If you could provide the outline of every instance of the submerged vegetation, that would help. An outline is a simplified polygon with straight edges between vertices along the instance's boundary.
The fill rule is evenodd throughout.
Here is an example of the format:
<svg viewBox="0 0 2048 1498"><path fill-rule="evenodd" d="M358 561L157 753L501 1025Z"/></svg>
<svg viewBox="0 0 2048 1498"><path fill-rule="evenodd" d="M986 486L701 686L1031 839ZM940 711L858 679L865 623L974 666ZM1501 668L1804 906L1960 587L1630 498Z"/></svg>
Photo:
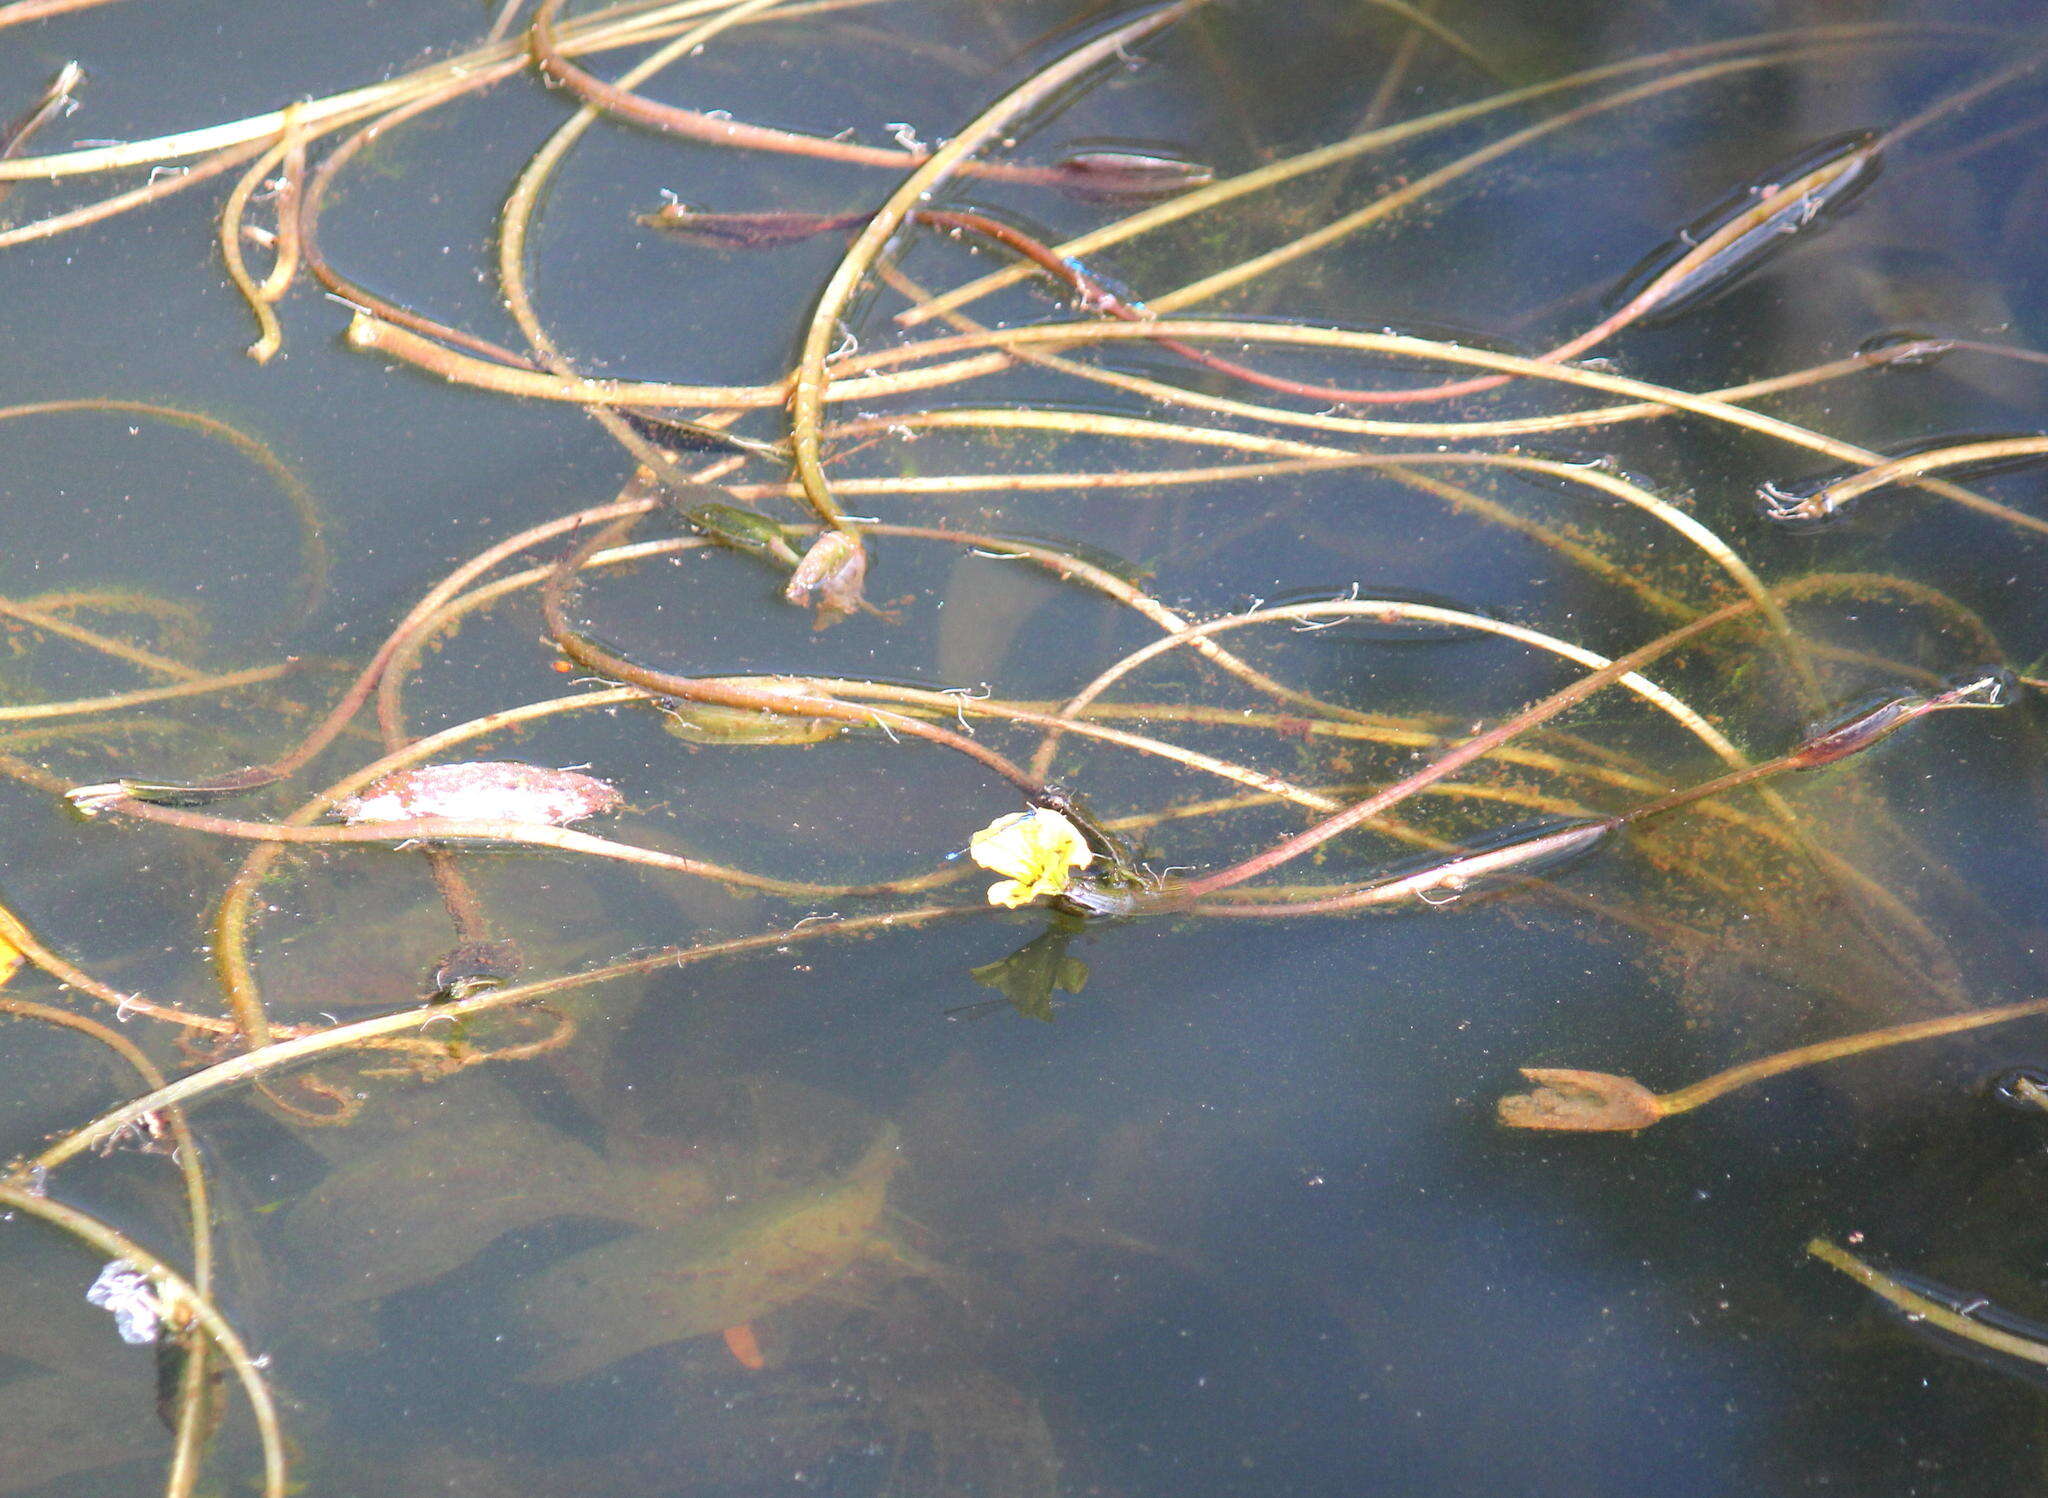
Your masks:
<svg viewBox="0 0 2048 1498"><path fill-rule="evenodd" d="M1978 488L2048 457L2037 434L1945 431L1953 367L2009 372L2045 362L2023 342L1844 325L1786 366L1707 390L1609 364L1771 275L1796 282L1873 197L1889 152L1975 150L1988 105L2048 90L2048 40L1947 23L1849 22L1714 40L1540 77L1448 8L1374 0L1387 74L1365 119L1284 150L1114 139L1121 105L1151 119L1199 88L1227 94L1231 47L1265 22L1231 0L1178 0L1024 37L985 6L985 53L920 42L913 5L869 0L632 0L588 10L507 0L476 45L348 91L148 140L77 144L93 80L67 63L0 135L1 248L54 240L222 181L217 248L268 365L338 317L349 350L472 392L582 409L619 445L620 488L495 536L417 598L342 682L311 658L219 665L190 598L76 582L7 598L0 765L26 804L77 818L81 849L141 827L205 896L211 982L136 991L74 910L0 914L0 1014L103 1046L124 1068L118 1096L10 1143L0 1208L76 1240L79 1288L158 1354L171 1498L205 1492L218 1431L252 1429L267 1498L322 1461L229 1314L224 1285L265 1272L192 1119L198 1105L243 1096L323 1163L305 1190L264 1203L309 1312L301 1349L350 1346L349 1308L398 1303L493 1254L506 1316L524 1360L505 1379L554 1388L698 1338L715 1360L667 1364L708 1493L744 1486L717 1380L750 1373L774 1447L799 1465L885 1451L866 1492L1063 1491L1056 1402L987 1343L994 1320L1076 1336L1078 1284L1015 1270L1033 1256L1204 1277L1196 1255L1035 1201L971 1243L930 1165L936 1228L901 1205L928 1161L871 1105L762 1078L695 1077L644 1106L608 1085L641 982L758 953L807 962L822 945L1027 918L1017 950L988 962L961 943L950 1012L1051 1019L1090 990L1086 944L1104 931L1406 916L1451 925L1477 911L1632 950L1684 1012L1659 1018L1707 1078L1662 1094L1622 1073L1535 1064L1495 1116L1519 1131L1635 1133L1773 1078L2048 1014L1966 951L1985 896L1918 836L1868 766L1912 744L2019 743L2047 680L1952 591L1892 565L1853 526L1875 512L1969 525L1984 556L2029 555L2048 525L2026 493ZM1761 128L1664 246L1570 269L1559 296L1515 313L1538 353L1332 306L1342 256L1566 154L1595 181L1598 130L1802 68L1849 74L1935 50L1940 92L1794 150ZM803 306L777 377L728 383L577 353L536 298L537 226L579 144L610 128L752 162L749 201L701 204L648 188L631 225L653 250L775 278ZM459 326L357 280L323 248L359 174L438 112L527 82L558 92L569 113L503 188L491 273L517 341ZM955 67L984 104L948 119L796 131L680 104L704 68L747 67L819 38L893 68ZM293 620L323 617L336 542L317 499L266 442L217 416L111 393L0 408L5 423L94 414L197 433L261 467L301 531ZM1321 493L1403 513L1329 546L1356 574L1283 578L1287 598L1202 596L1188 559L1246 556ZM1809 1251L1964 1349L2048 1363L2027 1322L1814 1238ZM1396 541L1540 570L1541 602L1460 603L1408 579ZM183 1230L71 1206L94 1158L140 1151L177 1187ZM1135 498L1194 515L1144 566L1101 551L1090 507ZM106 1381L36 1370L0 1384L0 1426L34 1425ZM281 936L278 905L318 876L384 915ZM940 607L956 630L906 676L853 667L878 641L921 641ZM557 876L620 865L667 904L634 935L619 890ZM516 668L458 685L436 657L488 634ZM696 797L636 762L744 762ZM1727 974L1783 1003L1764 1023L1724 1024ZM799 1335L856 1371L807 1381L777 1357ZM9 0L0 33L87 9L94 0ZM947 1348L945 1369L857 1360L866 1344ZM553 1116L510 1093L522 1071L544 1072L568 1099ZM423 678L459 704L522 683L423 731ZM562 1234L537 1271L502 1246L515 1231ZM418 861L439 898L423 907L391 870ZM1419 71L1451 102L1399 112ZM2048 1095L2025 1074L1999 1092L2038 1113ZM1910 430L1828 415L1857 417L1925 407ZM1582 1043L1525 1027L1532 1057ZM1030 619L1071 608L1089 642ZM972 1107L934 1084L932 1114Z"/></svg>

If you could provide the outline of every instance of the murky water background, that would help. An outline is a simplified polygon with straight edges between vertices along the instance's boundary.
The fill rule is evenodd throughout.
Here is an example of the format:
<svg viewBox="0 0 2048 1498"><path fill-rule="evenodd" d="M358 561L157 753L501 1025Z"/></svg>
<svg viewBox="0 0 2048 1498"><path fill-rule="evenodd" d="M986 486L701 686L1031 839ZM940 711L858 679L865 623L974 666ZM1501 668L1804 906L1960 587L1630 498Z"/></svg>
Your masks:
<svg viewBox="0 0 2048 1498"><path fill-rule="evenodd" d="M2027 1024L1791 1076L1632 1138L1510 1135L1491 1116L1523 1063L1597 1067L1671 1087L1784 1044L2042 992L2041 740L2032 703L2002 714L1951 714L1788 791L1824 842L1901 899L1940 992L1891 960L1835 889L1798 881L1706 816L1561 875L1580 904L1522 895L1384 917L1090 926L1070 947L1088 972L1041 1023L972 979L1044 927L1032 911L777 950L619 981L560 1001L572 1045L433 1083L366 1077L356 1124L318 1130L235 1093L195 1115L223 1200L222 1307L270 1362L308 1491L356 1495L593 1493L1554 1495L2026 1491L2043 1481L2039 1387L1930 1347L1801 1250L1816 1232L2031 1313L2048 1313L2048 1247L2036 1214L2047 1120L1988 1102L1979 1080L2045 1049ZM216 668L305 655L288 695L322 704L425 587L492 540L617 491L630 465L576 409L465 392L343 349L345 310L302 288L285 306L286 356L259 370L212 238L219 193L208 191L0 258L0 403L99 395L199 408L269 442L317 497L331 570L304 614L302 528L261 468L192 432L89 413L0 424L0 593L138 589L193 611L154 637ZM1521 81L1755 30L1857 20L1961 24L1979 31L1827 49L1561 132L1374 231L1222 301L1222 310L1373 327L1468 330L1541 348L1677 225L1803 144L1900 119L2035 43L2030 5L1623 5L1437 7ZM1383 478L1336 472L1179 489L877 501L888 518L1068 539L1139 565L1161 600L1202 616L1316 590L1450 601L1618 655L1669 621L1540 543ZM1624 373L1697 391L1823 360L1898 327L2039 347L2045 82L2028 81L1906 145L1857 211L1710 307L1607 349ZM717 208L851 209L879 199L884 173L750 157L601 126L552 187L535 240L535 300L561 344L592 372L735 383L780 375L842 239L748 256L673 243L633 222L667 192ZM879 547L872 595L907 611L814 634L747 559L710 553L591 583L581 608L607 642L676 671L849 673L1052 699L1152 636L1131 614L1000 560L899 541ZM1823 570L1908 579L1983 621L1868 583L1801 612L1837 701L1900 683L1884 661L1941 675L2048 653L2039 536L1919 495L1874 496L1850 525L1793 535L1756 519L1754 484L1824 465L1692 422L1531 443L1544 456L1602 455L1692 507L1772 583ZM562 719L503 744L508 758L598 767L663 845L799 878L924 868L1016 800L963 763L865 734L809 749L690 748L648 714ZM1024 150L1104 137L1159 141L1230 173L1498 86L1427 44L1376 104L1402 28L1370 6L1222 4L1027 134ZM0 99L26 98L71 57L92 75L68 137L135 137L232 118L382 76L480 32L482 9L446 0L291 7L150 0L0 33ZM1039 60L1084 6L904 1L726 38L653 92L793 129L943 137ZM88 1498L159 1491L164 1451L149 1362L82 1301L93 1259L19 1220L0 1227L0 1492ZM403 131L350 174L324 220L326 253L382 293L499 340L516 338L484 269L505 186L570 106L522 78ZM12 781L0 786L0 893L43 937L122 988L216 1010L206 919L242 850L159 828L85 823ZM411 1003L448 932L417 860L365 849L306 859L266 890L258 969L279 1018L350 1017ZM784 922L811 909L546 854L474 857L485 899L537 975ZM1264 642L1254 657L1322 695L1451 727L1496 719L1571 678L1504 641L1401 639L1354 627ZM1776 411L1865 444L2040 426L2040 370L1961 354L1789 395ZM1121 249L1106 268L1144 295L1322 221L1491 137L1475 127ZM304 728L260 694L0 746L72 779L260 761ZM409 687L415 733L560 691L530 598L468 623ZM79 1042L18 1021L0 1029L0 1148L23 1153L127 1094L131 1082ZM1659 526L1532 482L1458 478L1689 597L1719 597ZM1812 714L1735 650L1682 657L1659 674L1759 756L1777 751ZM1092 440L926 434L848 471L1056 470L1177 461ZM66 1167L52 1191L177 1255L175 1180L161 1161L125 1153ZM0 650L0 701L34 701L132 686L124 670L21 629ZM1106 814L1216 794L1215 782L1070 746L1060 770ZM1679 786L1714 766L1667 724L1603 697L1568 726ZM788 1295L751 1280L799 1212L861 1243L839 1274ZM1118 211L1017 185L976 184L969 197L1061 236ZM1217 864L1304 823L1270 808L1217 824L1200 853ZM940 285L1000 263L933 236L902 267ZM1145 700L1242 702L1185 665L1146 679ZM1308 746L1252 736L1211 740L1283 773L1312 776ZM237 1417L214 1458L215 1491L238 1491L254 1447ZM1014 322L1059 311L1028 287L980 309ZM750 1319L766 1367L744 1367L716 1332ZM1073 401L1072 389L1025 372L998 398ZM1980 487L2038 515L2038 473ZM1125 344L1114 365L1186 378L1166 355ZM889 301L862 311L861 339L887 342Z"/></svg>

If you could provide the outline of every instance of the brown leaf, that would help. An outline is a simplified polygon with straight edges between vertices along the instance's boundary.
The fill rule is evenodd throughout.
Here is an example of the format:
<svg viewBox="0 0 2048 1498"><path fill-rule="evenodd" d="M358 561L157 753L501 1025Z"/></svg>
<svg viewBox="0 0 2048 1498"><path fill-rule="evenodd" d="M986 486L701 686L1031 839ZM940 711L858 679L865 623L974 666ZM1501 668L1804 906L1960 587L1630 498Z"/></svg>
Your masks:
<svg viewBox="0 0 2048 1498"><path fill-rule="evenodd" d="M557 827L617 808L621 793L608 783L575 771L549 769L516 762L474 762L423 766L386 776L357 795L337 802L336 811L351 825L436 818L470 821L506 821Z"/></svg>

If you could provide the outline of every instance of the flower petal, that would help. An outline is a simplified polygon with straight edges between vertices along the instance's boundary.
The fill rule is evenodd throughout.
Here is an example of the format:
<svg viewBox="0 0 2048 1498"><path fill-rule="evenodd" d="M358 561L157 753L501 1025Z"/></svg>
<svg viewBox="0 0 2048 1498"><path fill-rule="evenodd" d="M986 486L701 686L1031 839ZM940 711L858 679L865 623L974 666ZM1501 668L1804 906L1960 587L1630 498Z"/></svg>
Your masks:
<svg viewBox="0 0 2048 1498"><path fill-rule="evenodd" d="M990 904L1012 908L1028 905L1036 895L1032 888L1018 881L1005 879L992 885L988 888L987 897Z"/></svg>

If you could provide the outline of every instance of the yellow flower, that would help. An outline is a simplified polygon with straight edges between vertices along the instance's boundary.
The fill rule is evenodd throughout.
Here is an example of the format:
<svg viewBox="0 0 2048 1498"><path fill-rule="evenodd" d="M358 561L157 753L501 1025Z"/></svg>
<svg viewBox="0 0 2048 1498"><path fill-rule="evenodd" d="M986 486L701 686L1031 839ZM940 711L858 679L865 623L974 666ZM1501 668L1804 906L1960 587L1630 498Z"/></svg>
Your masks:
<svg viewBox="0 0 2048 1498"><path fill-rule="evenodd" d="M1074 872L1094 859L1080 830L1061 813L1043 808L1003 816L973 835L968 852L978 865L1008 877L989 887L988 900L992 904L1019 908L1042 896L1058 895L1071 884Z"/></svg>

